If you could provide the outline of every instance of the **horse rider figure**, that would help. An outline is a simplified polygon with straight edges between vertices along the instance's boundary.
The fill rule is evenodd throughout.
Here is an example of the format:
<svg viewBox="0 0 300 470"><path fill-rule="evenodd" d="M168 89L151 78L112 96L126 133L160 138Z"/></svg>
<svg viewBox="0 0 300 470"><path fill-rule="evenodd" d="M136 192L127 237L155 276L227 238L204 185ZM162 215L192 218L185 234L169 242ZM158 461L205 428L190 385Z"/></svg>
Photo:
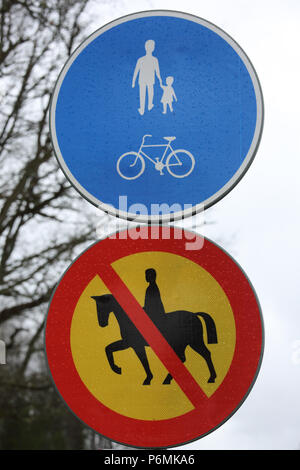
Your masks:
<svg viewBox="0 0 300 470"><path fill-rule="evenodd" d="M150 268L145 271L145 276L146 280L149 284L146 290L144 307L143 307L149 317L154 323L156 326L160 326L164 323L165 317L165 310L161 299L160 292L156 282L156 272L154 268Z"/></svg>

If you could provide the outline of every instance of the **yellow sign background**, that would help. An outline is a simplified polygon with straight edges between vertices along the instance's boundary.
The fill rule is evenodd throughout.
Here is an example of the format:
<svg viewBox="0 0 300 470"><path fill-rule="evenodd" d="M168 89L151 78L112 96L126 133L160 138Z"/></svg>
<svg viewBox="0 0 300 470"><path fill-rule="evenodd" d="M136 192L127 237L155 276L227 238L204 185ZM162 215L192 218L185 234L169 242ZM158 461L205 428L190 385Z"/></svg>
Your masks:
<svg viewBox="0 0 300 470"><path fill-rule="evenodd" d="M98 325L96 303L90 296L111 293L101 280L101 271L86 287L75 308L71 328L71 347L74 363L79 375L91 394L107 407L123 415L136 419L153 420L170 419L192 410L193 406L174 380L168 385L161 384L168 372L150 347L146 347L150 367L154 376L150 385L142 385L145 375L144 369L132 348L114 353L114 359L117 365L122 368L122 374L118 375L110 369L105 352L105 346L121 338L118 323L113 313L110 314L108 327L102 328ZM205 312L211 315L216 325L219 343L207 345L211 353L217 376L215 383L207 383L209 375L207 366L203 358L188 346L186 350L186 360L185 364L203 391L209 398L222 382L231 364L235 347L235 323L231 307L227 297L220 285L207 271L197 264L181 256L163 252L144 252L124 257L111 265L141 305L144 305L145 292L148 285L145 279L145 269L154 268L157 273L157 281L165 311L186 310L193 312ZM205 325L203 321L204 342L207 344Z"/></svg>

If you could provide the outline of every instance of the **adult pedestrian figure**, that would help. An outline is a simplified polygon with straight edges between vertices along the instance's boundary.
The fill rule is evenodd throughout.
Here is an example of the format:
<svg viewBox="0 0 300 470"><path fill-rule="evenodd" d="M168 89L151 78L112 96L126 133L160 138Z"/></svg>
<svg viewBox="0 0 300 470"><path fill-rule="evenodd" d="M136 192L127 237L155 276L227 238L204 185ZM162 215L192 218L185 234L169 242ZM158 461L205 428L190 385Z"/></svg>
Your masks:
<svg viewBox="0 0 300 470"><path fill-rule="evenodd" d="M162 80L160 74L159 63L157 58L152 55L155 48L155 44L154 40L146 40L145 45L146 55L139 58L137 61L132 81L132 86L134 89L137 76L139 74L139 90L140 106L138 110L141 115L143 115L145 110L146 90L148 95L148 110L150 111L153 107L153 100L154 90L155 76L157 77L160 83L160 86L162 86Z"/></svg>

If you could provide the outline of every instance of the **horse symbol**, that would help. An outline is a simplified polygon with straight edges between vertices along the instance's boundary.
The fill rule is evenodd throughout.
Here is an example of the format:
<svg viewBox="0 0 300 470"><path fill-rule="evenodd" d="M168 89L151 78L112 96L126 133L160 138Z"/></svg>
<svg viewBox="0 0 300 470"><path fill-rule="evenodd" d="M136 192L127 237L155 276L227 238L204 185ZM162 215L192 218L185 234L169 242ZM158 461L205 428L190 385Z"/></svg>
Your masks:
<svg viewBox="0 0 300 470"><path fill-rule="evenodd" d="M208 383L214 383L217 376L211 357L211 353L204 343L203 334L203 329L201 321L198 317L202 317L205 323L207 332L207 340L208 344L215 344L218 342L216 328L214 321L210 315L206 313L200 312L195 313L183 310L166 313L162 325L159 329L182 362L186 361L185 350L188 345L195 351L203 357L206 362L210 375L208 379ZM121 339L108 345L105 349L108 361L111 368L116 374L121 374L121 368L114 363L113 352L124 350L131 347L135 352L137 356L144 368L146 375L143 385L149 385L153 377L149 364L145 348L148 344L111 293L99 296L91 296L96 301L98 321L100 327L107 326L110 313L113 312L119 324L120 329ZM169 372L162 384L170 384L172 377Z"/></svg>

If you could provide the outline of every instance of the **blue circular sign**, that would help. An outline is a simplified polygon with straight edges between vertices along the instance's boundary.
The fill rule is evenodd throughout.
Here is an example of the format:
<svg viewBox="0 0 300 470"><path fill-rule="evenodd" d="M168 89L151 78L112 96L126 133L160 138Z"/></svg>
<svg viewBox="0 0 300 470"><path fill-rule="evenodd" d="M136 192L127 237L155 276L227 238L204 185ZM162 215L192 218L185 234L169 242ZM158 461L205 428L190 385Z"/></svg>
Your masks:
<svg viewBox="0 0 300 470"><path fill-rule="evenodd" d="M188 14L170 11L148 11L121 18L99 29L83 42L66 63L59 77L53 95L50 116L50 127L54 149L59 162L68 179L86 199L111 214L141 222L151 222L175 220L192 214L217 202L235 186L250 166L259 144L263 123L263 100L258 78L248 58L236 42L223 31L207 21Z"/></svg>

